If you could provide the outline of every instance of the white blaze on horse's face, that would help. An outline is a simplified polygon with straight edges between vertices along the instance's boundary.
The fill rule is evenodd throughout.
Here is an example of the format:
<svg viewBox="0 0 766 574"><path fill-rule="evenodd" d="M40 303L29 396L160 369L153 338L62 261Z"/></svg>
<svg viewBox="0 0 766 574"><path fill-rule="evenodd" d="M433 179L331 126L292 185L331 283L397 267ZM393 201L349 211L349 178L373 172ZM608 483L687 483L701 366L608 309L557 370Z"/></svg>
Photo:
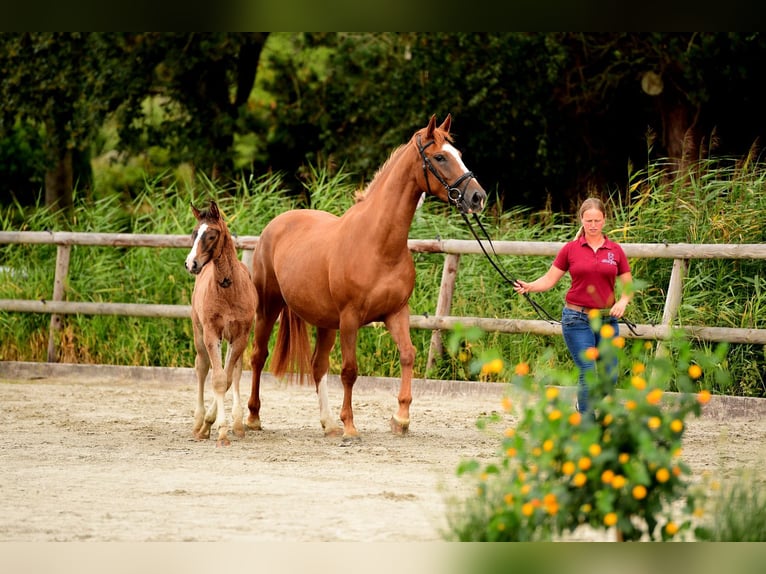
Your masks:
<svg viewBox="0 0 766 574"><path fill-rule="evenodd" d="M194 274L198 274L201 270L202 267L196 259L198 249L200 242L208 227L208 224L202 223L197 232L191 249L185 261L185 266L188 272Z"/></svg>
<svg viewBox="0 0 766 574"><path fill-rule="evenodd" d="M449 143L445 143L442 147L443 151L448 153L454 157L461 169L463 174L469 171L466 166L463 162L460 154L456 148Z"/></svg>
<svg viewBox="0 0 766 574"><path fill-rule="evenodd" d="M469 172L469 171L462 159L460 152L453 146L449 143L445 143L442 147L443 151L452 155L455 160L462 171L461 176ZM481 193L480 201L478 196L474 197L475 201L469 210L469 212L481 211L484 206L484 200L486 196L482 188ZM479 187L478 180L473 176L471 177Z"/></svg>

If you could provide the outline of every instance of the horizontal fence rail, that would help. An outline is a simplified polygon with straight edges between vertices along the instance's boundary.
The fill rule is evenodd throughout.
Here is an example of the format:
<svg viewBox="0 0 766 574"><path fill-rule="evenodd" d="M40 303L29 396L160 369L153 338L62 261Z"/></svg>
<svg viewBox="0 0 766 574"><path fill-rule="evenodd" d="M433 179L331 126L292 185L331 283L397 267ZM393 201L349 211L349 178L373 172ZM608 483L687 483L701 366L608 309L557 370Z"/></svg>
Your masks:
<svg viewBox="0 0 766 574"><path fill-rule="evenodd" d="M0 231L0 244L48 244L57 246L56 270L51 299L44 300L0 299L0 311L51 314L48 360L55 360L54 333L60 326L61 314L116 315L186 319L190 317L191 305L167 305L112 302L81 302L64 300L71 246L175 248L191 248L192 241L190 235L124 234L78 232ZM638 324L636 328L640 339L668 340L673 329L681 329L693 337L713 342L766 344L766 329L726 328L711 326L674 326L674 319L681 303L683 281L690 259L766 259L766 244L658 244L626 243L621 245L629 258L664 258L674 260L661 325ZM434 330L429 353L429 367L435 355L441 352L441 331L452 329L455 325L476 326L488 332L521 333L554 336L562 334L560 325L546 321L474 317L459 317L449 315L460 255L484 255L481 247L475 240L434 240L412 239L407 243L413 253L437 253L446 254L436 312L432 315L411 315L411 328ZM496 241L491 245L496 255L533 256L555 256L564 242ZM259 236L234 236L235 245L243 251L242 258L249 265ZM624 335L629 338L637 336L625 329Z"/></svg>

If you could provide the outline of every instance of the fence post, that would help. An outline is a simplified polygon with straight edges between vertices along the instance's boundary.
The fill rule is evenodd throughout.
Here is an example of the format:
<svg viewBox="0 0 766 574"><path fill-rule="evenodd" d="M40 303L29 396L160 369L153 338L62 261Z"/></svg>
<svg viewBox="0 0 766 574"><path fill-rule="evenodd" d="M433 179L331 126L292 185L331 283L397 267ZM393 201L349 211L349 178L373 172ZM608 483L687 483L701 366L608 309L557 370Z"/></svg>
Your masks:
<svg viewBox="0 0 766 574"><path fill-rule="evenodd" d="M674 259L670 278L668 288L665 305L661 322L663 326L670 327L673 321L676 316L682 300L684 278L688 269L689 259ZM666 345L659 340L656 351L656 357L662 357L667 356L668 351Z"/></svg>
<svg viewBox="0 0 766 574"><path fill-rule="evenodd" d="M52 298L53 301L62 301L64 296L70 258L71 249L71 245L67 244L59 244L57 247L57 253L54 284ZM52 314L50 319L49 338L47 352L47 362L56 362L56 353L55 336L56 332L60 330L62 325L62 316L57 314Z"/></svg>
<svg viewBox="0 0 766 574"><path fill-rule="evenodd" d="M450 314L452 301L458 268L459 267L460 255L455 253L446 254L442 275L441 283L437 303L436 316L445 316ZM426 373L433 367L436 357L443 353L443 346L440 330L435 329L432 333L426 367Z"/></svg>

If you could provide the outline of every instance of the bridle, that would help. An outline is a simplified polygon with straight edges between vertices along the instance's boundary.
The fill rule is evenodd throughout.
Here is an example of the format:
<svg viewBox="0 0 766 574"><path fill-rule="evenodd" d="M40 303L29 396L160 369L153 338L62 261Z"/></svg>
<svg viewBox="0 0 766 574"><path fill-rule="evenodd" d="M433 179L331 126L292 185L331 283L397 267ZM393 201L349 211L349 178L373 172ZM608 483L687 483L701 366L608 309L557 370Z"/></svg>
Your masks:
<svg viewBox="0 0 766 574"><path fill-rule="evenodd" d="M472 171L468 171L460 176L451 186L435 168L425 153L426 148L435 143L434 139L422 146L419 134L417 140L417 147L423 162L422 166L428 192L432 194L428 177L429 170L445 189L448 194L449 201L458 207L460 214L488 260L494 268L505 281L513 286L519 286L518 280L510 279L500 266L486 250L483 243L465 213L459 207L464 197L464 187L460 188L461 184L475 177ZM552 324L561 324L554 317L537 302L533 300L527 292L522 294L532 306L540 318ZM485 237L495 258L497 257L491 238L475 212L473 218ZM636 330L636 325L623 316L619 321L624 323L634 335L641 336Z"/></svg>
<svg viewBox="0 0 766 574"><path fill-rule="evenodd" d="M422 165L424 177L429 194L432 194L428 177L429 170L443 187L447 191L449 202L459 207L464 198L465 186L461 189L461 184L466 183L472 178L476 179L472 171L468 171L461 175L451 186L436 169L433 165L430 159L425 153L426 148L435 143L434 139L422 146L420 135L417 135L417 144L418 150L423 162ZM458 209L464 217L462 210Z"/></svg>

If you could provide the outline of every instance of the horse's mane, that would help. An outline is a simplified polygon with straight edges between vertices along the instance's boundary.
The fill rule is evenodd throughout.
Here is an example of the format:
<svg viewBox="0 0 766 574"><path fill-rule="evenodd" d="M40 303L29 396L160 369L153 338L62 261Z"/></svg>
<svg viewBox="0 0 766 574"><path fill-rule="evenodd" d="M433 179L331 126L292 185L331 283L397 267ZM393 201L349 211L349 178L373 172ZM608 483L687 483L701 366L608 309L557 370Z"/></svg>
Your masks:
<svg viewBox="0 0 766 574"><path fill-rule="evenodd" d="M404 150L410 145L417 145L417 135L423 137L427 128L423 128L415 133L408 143L400 145L392 151L388 158L379 168L370 182L365 189L357 191L355 195L355 201L359 202L364 200L366 196L374 190L382 179L381 174L386 172ZM440 146L446 141L452 143L452 138L449 133L439 129L434 129L434 137L435 145Z"/></svg>

